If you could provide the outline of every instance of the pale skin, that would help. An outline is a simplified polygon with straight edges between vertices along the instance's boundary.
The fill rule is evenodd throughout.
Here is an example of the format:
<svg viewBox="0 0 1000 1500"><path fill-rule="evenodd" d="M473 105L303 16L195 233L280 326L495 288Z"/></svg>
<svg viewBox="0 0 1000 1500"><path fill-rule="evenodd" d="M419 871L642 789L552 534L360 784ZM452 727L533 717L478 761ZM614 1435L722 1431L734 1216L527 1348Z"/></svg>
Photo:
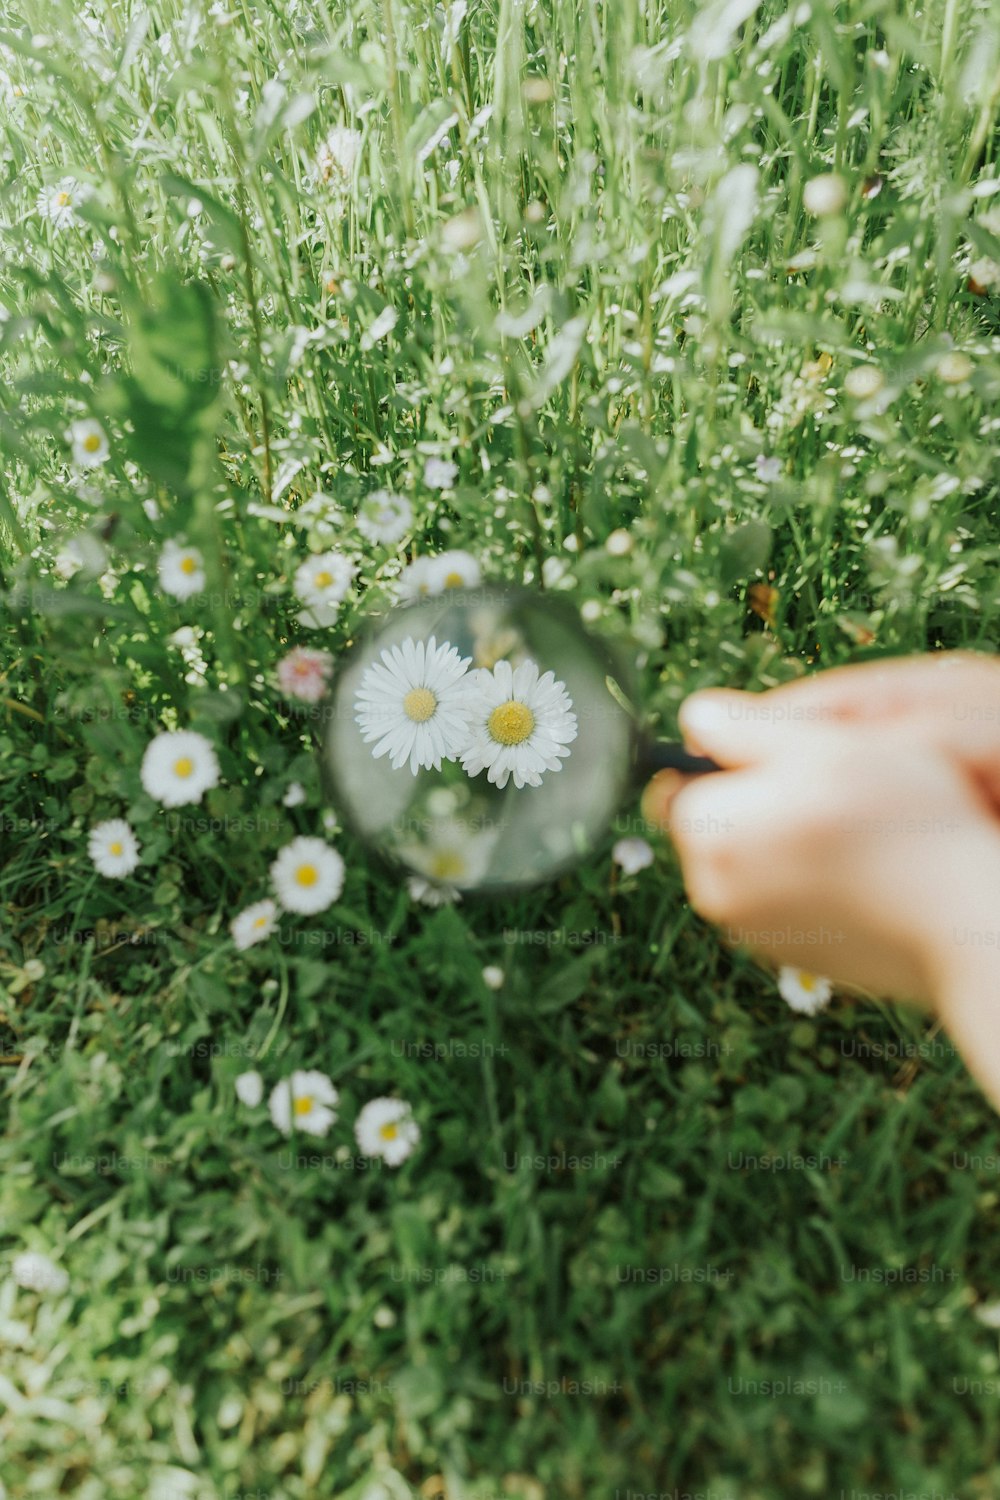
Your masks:
<svg viewBox="0 0 1000 1500"><path fill-rule="evenodd" d="M722 929L723 938L778 963L828 976L842 986L925 1006L936 1013L994 1107L1000 1110L1000 657L951 651L833 669L760 694L713 688L688 697L679 718L687 747L720 762L725 771L696 778L665 771L652 779L643 796L644 815L671 835L693 909Z"/></svg>

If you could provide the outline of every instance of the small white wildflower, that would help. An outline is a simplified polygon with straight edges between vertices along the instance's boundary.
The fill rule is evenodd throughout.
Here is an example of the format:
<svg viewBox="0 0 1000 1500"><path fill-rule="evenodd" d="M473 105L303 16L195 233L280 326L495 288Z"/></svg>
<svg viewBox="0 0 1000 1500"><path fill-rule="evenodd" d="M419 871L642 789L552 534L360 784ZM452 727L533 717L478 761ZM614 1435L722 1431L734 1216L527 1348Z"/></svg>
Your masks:
<svg viewBox="0 0 1000 1500"><path fill-rule="evenodd" d="M355 1123L355 1134L360 1150L366 1155L383 1159L389 1167L398 1166L411 1155L421 1137L420 1129L413 1117L410 1104L403 1100L382 1097L369 1101L361 1110Z"/></svg>
<svg viewBox="0 0 1000 1500"><path fill-rule="evenodd" d="M134 833L128 822L122 819L111 819L100 822L91 828L88 839L88 853L99 873L110 878L122 878L132 873L139 863L139 846Z"/></svg>
<svg viewBox="0 0 1000 1500"><path fill-rule="evenodd" d="M302 804L306 798L306 794L305 789L300 782L296 781L290 783L282 797L282 802L285 807L294 807Z"/></svg>
<svg viewBox="0 0 1000 1500"><path fill-rule="evenodd" d="M454 484L459 472L459 466L452 461L435 458L430 458L425 462L424 473L424 483L428 488L441 490L451 488Z"/></svg>
<svg viewBox="0 0 1000 1500"><path fill-rule="evenodd" d="M343 887L345 869L343 860L339 853L318 837L298 836L281 849L270 867L271 879L279 901L286 910L301 914L312 915L324 910L337 900Z"/></svg>
<svg viewBox="0 0 1000 1500"><path fill-rule="evenodd" d="M482 978L487 987L492 990L499 990L503 985L505 981L505 973L503 969L498 966L492 965L486 965L482 971Z"/></svg>
<svg viewBox="0 0 1000 1500"><path fill-rule="evenodd" d="M230 922L230 931L236 948L242 951L255 944L265 941L274 930L276 924L277 910L275 902L267 897L252 904L236 915Z"/></svg>
<svg viewBox="0 0 1000 1500"><path fill-rule="evenodd" d="M220 772L214 748L204 736L194 731L161 732L148 745L144 754L140 774L143 787L152 798L168 808L201 802L205 792L218 784Z"/></svg>
<svg viewBox="0 0 1000 1500"><path fill-rule="evenodd" d="M78 224L82 221L76 211L77 207L93 193L91 188L72 177L64 177L56 185L40 190L36 200L36 211L60 231Z"/></svg>
<svg viewBox="0 0 1000 1500"><path fill-rule="evenodd" d="M69 1284L69 1277L65 1270L41 1252L27 1251L16 1256L12 1263L12 1276L17 1285L36 1292L58 1294L66 1290Z"/></svg>
<svg viewBox="0 0 1000 1500"><path fill-rule="evenodd" d="M101 424L94 419L84 418L73 422L65 435L72 446L73 461L80 466L88 468L97 466L105 461L109 455L109 446L107 437Z"/></svg>
<svg viewBox="0 0 1000 1500"><path fill-rule="evenodd" d="M833 993L832 982L828 979L794 967L785 966L780 969L778 977L778 988L781 995L792 1009L805 1014L814 1014L822 1010L828 1005Z"/></svg>
<svg viewBox="0 0 1000 1500"><path fill-rule="evenodd" d="M314 1136L325 1136L337 1117L336 1107L339 1097L338 1091L326 1074L313 1070L298 1070L275 1086L269 1098L270 1116L276 1128L286 1135L291 1134L293 1127Z"/></svg>
<svg viewBox="0 0 1000 1500"><path fill-rule="evenodd" d="M389 546L395 545L411 527L413 519L412 506L406 497L381 489L371 493L362 501L358 511L357 521L358 529L367 540L373 543Z"/></svg>
<svg viewBox="0 0 1000 1500"><path fill-rule="evenodd" d="M241 1102L249 1108L255 1108L260 1104L263 1096L263 1080L259 1072L255 1070L248 1070L237 1077L234 1084L236 1093Z"/></svg>
<svg viewBox="0 0 1000 1500"><path fill-rule="evenodd" d="M843 178L834 173L819 174L804 185L803 200L807 212L817 217L828 217L841 213L848 201L848 187Z"/></svg>
<svg viewBox="0 0 1000 1500"><path fill-rule="evenodd" d="M202 554L197 548L183 546L173 539L168 539L163 546L158 562L158 575L160 584L164 592L180 600L184 600L205 590L206 578Z"/></svg>
<svg viewBox="0 0 1000 1500"><path fill-rule="evenodd" d="M641 837L625 837L616 842L612 850L612 858L622 869L626 875L634 875L654 863L654 853L649 843Z"/></svg>

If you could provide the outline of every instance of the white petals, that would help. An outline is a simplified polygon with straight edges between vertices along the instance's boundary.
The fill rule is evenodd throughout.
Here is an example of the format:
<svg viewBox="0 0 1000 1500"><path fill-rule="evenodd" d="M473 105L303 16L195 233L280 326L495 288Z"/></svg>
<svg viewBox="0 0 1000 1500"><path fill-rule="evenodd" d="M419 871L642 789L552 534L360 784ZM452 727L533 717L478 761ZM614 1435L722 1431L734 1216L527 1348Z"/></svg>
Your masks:
<svg viewBox="0 0 1000 1500"><path fill-rule="evenodd" d="M132 873L139 863L139 845L131 827L124 819L109 819L91 827L88 838L88 853L99 873L110 878L122 878Z"/></svg>
<svg viewBox="0 0 1000 1500"><path fill-rule="evenodd" d="M343 887L345 869L344 862L339 853L321 839L300 835L282 848L270 868L271 879L279 902L287 911L309 915L325 910L338 898Z"/></svg>
<svg viewBox="0 0 1000 1500"><path fill-rule="evenodd" d="M141 765L141 779L143 787L152 798L168 808L193 803L200 803L205 792L218 784L220 773L214 748L205 737L193 730L160 733L148 745Z"/></svg>
<svg viewBox="0 0 1000 1500"><path fill-rule="evenodd" d="M781 968L778 977L778 988L781 995L793 1010L806 1014L814 1014L822 1010L828 1005L833 993L832 982L828 979L797 968L786 966Z"/></svg>
<svg viewBox="0 0 1000 1500"><path fill-rule="evenodd" d="M288 1136L294 1129L316 1136L325 1136L338 1116L335 1107L339 1098L338 1091L327 1076L321 1072L312 1070L299 1070L275 1086L269 1098L270 1116L276 1128Z"/></svg>
<svg viewBox="0 0 1000 1500"><path fill-rule="evenodd" d="M364 1154L383 1159L388 1166L395 1167L411 1155L421 1136L420 1128L412 1117L411 1107L406 1101L384 1097L369 1101L361 1110L355 1123L355 1134L360 1149Z"/></svg>
<svg viewBox="0 0 1000 1500"><path fill-rule="evenodd" d="M244 909L230 923L230 931L236 948L242 951L255 944L265 941L275 929L277 915L277 906L273 900L266 898Z"/></svg>

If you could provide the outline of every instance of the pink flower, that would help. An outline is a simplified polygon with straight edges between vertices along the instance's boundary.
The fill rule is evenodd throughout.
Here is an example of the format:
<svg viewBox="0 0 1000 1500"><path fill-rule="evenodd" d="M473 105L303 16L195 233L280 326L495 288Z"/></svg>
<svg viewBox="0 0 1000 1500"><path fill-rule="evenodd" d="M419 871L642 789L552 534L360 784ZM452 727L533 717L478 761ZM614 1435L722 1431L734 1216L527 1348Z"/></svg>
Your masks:
<svg viewBox="0 0 1000 1500"><path fill-rule="evenodd" d="M278 663L277 670L278 679L282 690L287 697L305 702L314 703L323 697L334 660L330 653L324 650L296 646Z"/></svg>

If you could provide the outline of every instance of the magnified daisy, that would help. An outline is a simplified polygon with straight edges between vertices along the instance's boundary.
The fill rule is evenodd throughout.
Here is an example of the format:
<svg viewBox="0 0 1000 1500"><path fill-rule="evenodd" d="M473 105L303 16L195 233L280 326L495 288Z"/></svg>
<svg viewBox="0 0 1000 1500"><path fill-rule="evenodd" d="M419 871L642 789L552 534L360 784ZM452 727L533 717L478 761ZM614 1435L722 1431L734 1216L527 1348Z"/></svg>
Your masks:
<svg viewBox="0 0 1000 1500"><path fill-rule="evenodd" d="M410 890L415 899L430 905L438 904L423 888L428 883L439 892L444 900L456 900L460 889L478 885L486 874L499 831L495 826L474 827L457 816L429 818L419 840L415 838L398 844L395 849L397 856L418 873L412 880L420 883L418 891Z"/></svg>
<svg viewBox="0 0 1000 1500"><path fill-rule="evenodd" d="M320 627L333 623L337 615L339 605L346 595L357 569L347 557L334 551L312 556L296 570L293 586L295 594L306 607L299 615L299 621L307 626Z"/></svg>
<svg viewBox="0 0 1000 1500"><path fill-rule="evenodd" d="M455 648L446 642L438 645L433 635L427 642L416 642L409 636L402 644L381 651L381 662L372 663L365 671L355 701L355 716L365 742L377 741L371 753L375 759L388 753L392 767L398 769L408 760L413 775L422 767L440 770L443 759L457 759L468 742L466 699L468 688L466 673L471 658L461 658Z"/></svg>
<svg viewBox="0 0 1000 1500"><path fill-rule="evenodd" d="M398 581L399 597L402 602L409 603L428 597L438 592L436 585L436 559L428 556L416 558L401 571Z"/></svg>
<svg viewBox="0 0 1000 1500"><path fill-rule="evenodd" d="M432 592L443 592L451 588L477 588L481 581L481 570L478 562L469 552L461 550L452 550L441 554L435 560L435 587Z"/></svg>
<svg viewBox="0 0 1000 1500"><path fill-rule="evenodd" d="M540 785L543 772L558 770L578 732L576 716L564 684L556 680L551 670L539 676L537 663L527 660L514 669L508 661L498 662L492 672L480 669L472 675L468 704L470 741L462 756L462 766L471 777L486 769L488 781L503 789L512 775L517 788Z"/></svg>
<svg viewBox="0 0 1000 1500"><path fill-rule="evenodd" d="M158 574L161 587L168 594L180 600L184 600L204 590L207 581L201 552L196 548L184 546L169 538L163 546L158 562Z"/></svg>
<svg viewBox="0 0 1000 1500"><path fill-rule="evenodd" d="M147 746L140 769L141 782L147 793L166 808L201 802L205 792L218 784L220 772L217 758L211 742L195 731L160 732Z"/></svg>

